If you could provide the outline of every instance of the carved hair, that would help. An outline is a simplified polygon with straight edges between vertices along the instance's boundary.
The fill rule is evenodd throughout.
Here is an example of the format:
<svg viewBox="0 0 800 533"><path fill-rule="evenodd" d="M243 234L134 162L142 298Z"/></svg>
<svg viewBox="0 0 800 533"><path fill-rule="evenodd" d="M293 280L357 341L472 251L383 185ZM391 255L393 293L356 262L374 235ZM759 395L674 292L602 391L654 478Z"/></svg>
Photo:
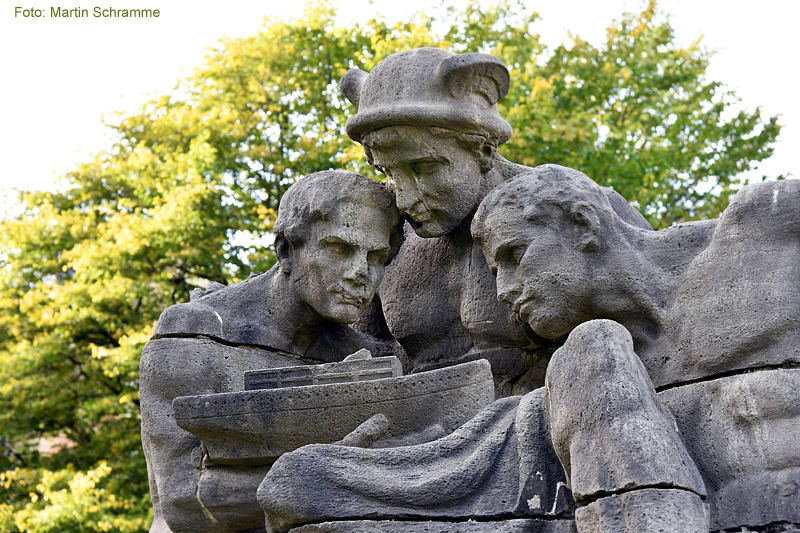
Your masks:
<svg viewBox="0 0 800 533"><path fill-rule="evenodd" d="M374 207L385 214L387 223L391 228L390 240L391 252L390 257L394 256L401 245L403 237L401 219L392 195L383 184L353 172L336 170L330 170L315 173L301 179L287 190L280 202L278 216L274 227L275 245L279 261L288 249L300 246L310 237L312 223L329 220L341 203L354 203Z"/></svg>
<svg viewBox="0 0 800 533"><path fill-rule="evenodd" d="M517 212L526 220L541 222L543 207L550 215L554 212L551 208L556 208L555 213L562 213L560 220L552 220L556 225L567 221L579 228L581 243L587 251L596 251L600 245L599 234L602 228L623 221L609 202L609 192L580 171L557 165L550 164L537 167L497 186L484 199L479 206L472 223L472 235L482 247L487 244L491 236L493 221L502 220L503 216L498 216L498 210Z"/></svg>

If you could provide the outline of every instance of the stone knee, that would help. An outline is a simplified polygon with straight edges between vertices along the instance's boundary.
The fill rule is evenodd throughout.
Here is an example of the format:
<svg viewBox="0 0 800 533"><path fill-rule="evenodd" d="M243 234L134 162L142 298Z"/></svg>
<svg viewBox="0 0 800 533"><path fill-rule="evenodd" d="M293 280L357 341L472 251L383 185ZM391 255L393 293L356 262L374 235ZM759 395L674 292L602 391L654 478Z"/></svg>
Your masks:
<svg viewBox="0 0 800 533"><path fill-rule="evenodd" d="M643 489L664 489L688 491L692 494L679 494L678 500L685 497L699 501L706 496L704 485L678 434L672 416L659 400L643 365L634 351L631 336L624 327L613 321L595 320L581 325L572 332L564 346L555 353L549 365L546 378L548 414L554 448L565 469L578 505L588 506L600 498ZM606 502L605 510L620 507L620 501ZM636 496L626 496L633 504L640 501Z"/></svg>
<svg viewBox="0 0 800 533"><path fill-rule="evenodd" d="M326 498L318 497L325 494L315 482L315 472L310 467L314 462L308 460L307 448L315 449L314 444L283 455L275 462L257 489L257 499L265 515L267 528L272 533L283 533L302 524L307 517L314 519L326 515L317 508L324 505ZM324 481L321 474L319 480Z"/></svg>

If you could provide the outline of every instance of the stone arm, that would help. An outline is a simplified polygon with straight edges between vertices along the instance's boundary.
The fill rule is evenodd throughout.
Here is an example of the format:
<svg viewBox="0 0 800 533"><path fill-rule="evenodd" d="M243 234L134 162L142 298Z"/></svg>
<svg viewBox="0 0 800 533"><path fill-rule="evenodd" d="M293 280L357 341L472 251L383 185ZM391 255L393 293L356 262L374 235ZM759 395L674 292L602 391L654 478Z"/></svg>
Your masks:
<svg viewBox="0 0 800 533"><path fill-rule="evenodd" d="M643 531L682 531L696 533L709 531L702 500L706 495L705 486L677 431L673 417L658 398L645 368L635 352L630 334L621 324L608 320L593 320L577 326L551 360L546 379L546 399L552 442L569 480L578 508L576 515L578 530L602 533L631 533Z"/></svg>
<svg viewBox="0 0 800 533"><path fill-rule="evenodd" d="M144 349L140 365L140 382L142 417L142 441L147 460L156 519L152 532L216 532L245 530L263 525L263 514L255 499L255 490L269 467L224 466L209 465L204 459L199 438L176 426L171 403L175 397L244 390L243 375L245 370L249 370L298 364L298 360L263 350L223 345L209 339L195 338L163 338L150 341ZM165 520L170 529L163 529Z"/></svg>
<svg viewBox="0 0 800 533"><path fill-rule="evenodd" d="M198 369L190 362L181 361L185 347L199 348L192 339L162 339L148 342L143 352L140 365L140 392L142 416L142 442L148 465L152 498L156 517L152 533L161 529L155 529L160 517L170 525L172 531L224 531L205 516L196 495L200 473L199 466L200 440L175 424L171 401L177 396L212 391L213 387L207 385L198 390L199 383ZM196 456L196 467L192 460L193 451Z"/></svg>

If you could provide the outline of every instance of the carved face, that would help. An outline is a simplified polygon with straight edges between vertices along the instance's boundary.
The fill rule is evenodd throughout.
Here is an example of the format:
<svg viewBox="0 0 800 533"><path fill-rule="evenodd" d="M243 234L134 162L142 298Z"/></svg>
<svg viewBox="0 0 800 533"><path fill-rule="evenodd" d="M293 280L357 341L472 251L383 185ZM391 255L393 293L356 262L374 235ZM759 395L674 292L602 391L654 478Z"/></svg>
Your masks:
<svg viewBox="0 0 800 533"><path fill-rule="evenodd" d="M347 202L338 205L332 217L328 220L313 222L309 239L293 251L291 277L299 297L325 319L341 323L353 323L370 303L384 274L384 267L390 255L390 221L380 209L359 204Z"/></svg>
<svg viewBox="0 0 800 533"><path fill-rule="evenodd" d="M393 191L399 210L408 217L417 234L423 237L437 237L447 234L473 212L485 194L480 163L477 155L461 147L455 139L433 134L428 129L405 126L398 126L381 129L370 134L368 143L373 157L373 162L387 173L387 186Z"/></svg>
<svg viewBox="0 0 800 533"><path fill-rule="evenodd" d="M523 216L520 210L507 210L499 209L494 212L486 224L487 237L484 252L491 270L496 276L497 295L499 300L511 306L513 312L530 325L534 332L545 338L557 338L568 333L581 323L591 319L591 279L588 267L588 255L574 239L574 233L565 229L562 216L552 212L542 213L541 217L533 217L529 208Z"/></svg>

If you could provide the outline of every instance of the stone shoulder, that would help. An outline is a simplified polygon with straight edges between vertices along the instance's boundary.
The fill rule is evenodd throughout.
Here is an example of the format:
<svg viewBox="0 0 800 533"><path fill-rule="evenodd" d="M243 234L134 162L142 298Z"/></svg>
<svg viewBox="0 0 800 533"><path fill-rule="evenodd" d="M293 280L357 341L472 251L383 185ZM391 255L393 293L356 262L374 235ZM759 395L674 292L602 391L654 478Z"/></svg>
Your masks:
<svg viewBox="0 0 800 533"><path fill-rule="evenodd" d="M744 233L752 233L756 235L772 235L791 238L800 236L800 180L782 180L753 184L745 187L735 195L721 217L718 232L720 237L733 235L738 238Z"/></svg>
<svg viewBox="0 0 800 533"><path fill-rule="evenodd" d="M274 272L270 271L235 284L206 291L205 295L193 298L190 302L177 304L168 308L161 314L154 332L154 338L167 337L190 337L203 336L235 344L258 345L269 345L269 327L271 312L268 305L263 301L267 285Z"/></svg>

